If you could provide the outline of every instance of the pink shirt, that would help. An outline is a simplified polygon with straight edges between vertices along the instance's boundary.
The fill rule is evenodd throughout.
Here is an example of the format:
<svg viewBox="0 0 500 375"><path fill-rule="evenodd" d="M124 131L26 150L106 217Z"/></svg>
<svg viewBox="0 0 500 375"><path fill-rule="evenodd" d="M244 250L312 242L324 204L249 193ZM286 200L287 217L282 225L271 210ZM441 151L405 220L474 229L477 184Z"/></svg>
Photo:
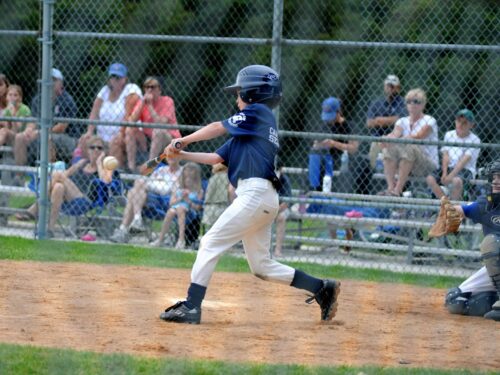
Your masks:
<svg viewBox="0 0 500 375"><path fill-rule="evenodd" d="M153 105L153 107L158 116L167 118L168 124L177 124L177 121L175 111L175 106L174 102L172 98L168 96L161 96ZM148 105L144 105L140 114L139 120L144 123L153 123L155 122L152 117ZM168 129L169 134L174 138L180 138L181 135L178 129ZM150 138L152 137L153 129L151 128L144 128L143 130L144 134ZM134 111L141 105L141 102L138 102Z"/></svg>

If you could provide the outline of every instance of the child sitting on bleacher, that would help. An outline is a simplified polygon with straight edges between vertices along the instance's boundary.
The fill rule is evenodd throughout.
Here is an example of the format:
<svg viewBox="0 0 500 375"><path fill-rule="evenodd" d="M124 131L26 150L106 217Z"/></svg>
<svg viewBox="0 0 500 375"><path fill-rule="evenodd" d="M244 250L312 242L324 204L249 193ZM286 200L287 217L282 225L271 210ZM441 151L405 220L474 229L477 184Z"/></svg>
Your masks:
<svg viewBox="0 0 500 375"><path fill-rule="evenodd" d="M452 200L463 200L464 182L475 178L477 160L481 149L470 147L444 146L440 150L442 155L441 164L441 170L427 176L426 180L436 197L440 199L445 193L440 185L450 189L449 194ZM467 109L462 109L455 115L455 129L447 132L444 137L445 142L480 144L480 139L471 131L474 126L475 121L473 113Z"/></svg>

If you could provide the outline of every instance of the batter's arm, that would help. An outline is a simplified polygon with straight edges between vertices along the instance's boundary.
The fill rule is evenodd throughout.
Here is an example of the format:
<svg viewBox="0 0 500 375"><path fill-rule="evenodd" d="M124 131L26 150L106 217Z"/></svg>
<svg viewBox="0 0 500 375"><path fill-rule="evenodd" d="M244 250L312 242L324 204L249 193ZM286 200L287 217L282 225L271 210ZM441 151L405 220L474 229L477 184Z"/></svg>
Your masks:
<svg viewBox="0 0 500 375"><path fill-rule="evenodd" d="M198 163L212 165L224 162L221 156L216 153L191 152L181 151L175 156L181 159Z"/></svg>
<svg viewBox="0 0 500 375"><path fill-rule="evenodd" d="M181 149L185 148L188 144L201 141L213 139L223 135L227 132L222 123L223 122L217 121L219 122L214 122L209 124L193 133L185 137L183 137L172 141L180 141L181 145Z"/></svg>

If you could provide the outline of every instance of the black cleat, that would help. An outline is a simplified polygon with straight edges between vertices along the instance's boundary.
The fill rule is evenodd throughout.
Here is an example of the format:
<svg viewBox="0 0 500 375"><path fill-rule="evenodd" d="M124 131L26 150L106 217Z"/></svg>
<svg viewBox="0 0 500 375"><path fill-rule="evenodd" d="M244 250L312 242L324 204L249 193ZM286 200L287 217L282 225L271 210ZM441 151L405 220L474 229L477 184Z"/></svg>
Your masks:
<svg viewBox="0 0 500 375"><path fill-rule="evenodd" d="M492 307L492 310L485 314L484 317L484 318L489 319L496 321L500 321L500 300L496 302L495 302Z"/></svg>
<svg viewBox="0 0 500 375"><path fill-rule="evenodd" d="M340 281L327 279L323 281L323 286L317 293L306 300L305 302L310 304L314 300L320 305L321 311L321 320L325 321L332 320L336 313L338 304L337 299L340 292Z"/></svg>
<svg viewBox="0 0 500 375"><path fill-rule="evenodd" d="M200 324L201 318L201 308L194 308L190 309L186 307L183 301L180 301L166 309L163 313L160 314L160 319L171 322L193 324Z"/></svg>

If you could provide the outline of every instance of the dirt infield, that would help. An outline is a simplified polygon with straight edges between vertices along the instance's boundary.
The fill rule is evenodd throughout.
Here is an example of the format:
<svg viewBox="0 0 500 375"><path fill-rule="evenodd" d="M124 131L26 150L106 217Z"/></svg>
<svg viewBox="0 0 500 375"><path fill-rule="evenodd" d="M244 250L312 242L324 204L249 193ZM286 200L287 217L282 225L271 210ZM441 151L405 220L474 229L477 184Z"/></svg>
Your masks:
<svg viewBox="0 0 500 375"><path fill-rule="evenodd" d="M270 363L292 363L318 365L373 365L399 367L463 368L491 370L500 368L500 360L497 352L500 332L498 323L479 318L449 315L442 306L443 290L399 285L343 280L339 309L334 321L325 324L319 321L319 307L304 303L305 294L293 288L262 281L248 274L215 273L204 304L202 325L180 325L163 322L157 316L166 306L184 297L189 280L189 271L168 269L79 264L0 261L0 342L26 344L110 353L118 352L145 356L208 359Z"/></svg>

